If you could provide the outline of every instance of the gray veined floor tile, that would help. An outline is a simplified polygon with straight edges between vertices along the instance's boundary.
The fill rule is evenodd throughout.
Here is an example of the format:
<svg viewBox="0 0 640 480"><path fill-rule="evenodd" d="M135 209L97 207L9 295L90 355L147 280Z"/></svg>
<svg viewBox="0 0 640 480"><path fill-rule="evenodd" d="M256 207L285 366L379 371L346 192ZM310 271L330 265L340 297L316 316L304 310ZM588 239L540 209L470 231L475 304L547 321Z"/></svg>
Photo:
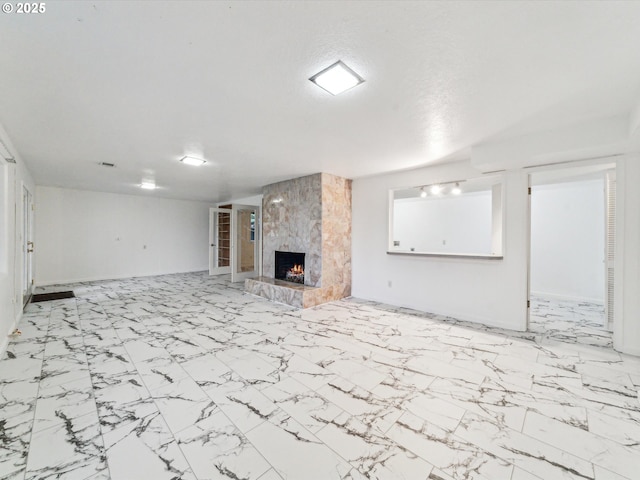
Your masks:
<svg viewBox="0 0 640 480"><path fill-rule="evenodd" d="M510 480L513 469L513 464L484 449L481 444L467 440L455 435L453 431L442 428L428 422L410 413L405 413L400 418L391 428L388 433L389 438L443 472L452 478L474 478L490 480Z"/></svg>
<svg viewBox="0 0 640 480"><path fill-rule="evenodd" d="M206 419L193 426L179 432L176 436L181 449L197 477L203 479L217 479L239 478L251 480L260 478L272 467L267 461L237 428L222 411L218 411Z"/></svg>
<svg viewBox="0 0 640 480"><path fill-rule="evenodd" d="M84 339L82 335L72 336L52 337L47 341L44 353L45 357L47 357L82 354L84 351Z"/></svg>
<svg viewBox="0 0 640 480"><path fill-rule="evenodd" d="M318 393L310 389L301 383L291 378L286 378L274 385L263 389L262 393L272 401L280 408L311 432L314 433L321 429L343 412L338 406L324 398Z"/></svg>
<svg viewBox="0 0 640 480"><path fill-rule="evenodd" d="M245 433L266 421L278 421L287 416L276 404L248 381L233 373L230 374L226 383L207 390L207 392L214 402L237 427L241 432Z"/></svg>
<svg viewBox="0 0 640 480"><path fill-rule="evenodd" d="M216 405L196 383L191 377L184 377L168 385L163 386L153 391L152 396L163 417L169 428L174 434L190 426L196 425L200 422L205 420L215 413L219 409Z"/></svg>
<svg viewBox="0 0 640 480"><path fill-rule="evenodd" d="M588 462L627 478L633 478L638 475L638 468L640 468L640 455L638 449L622 445L606 438L601 437L595 434L532 412L528 414L523 431L524 434L550 445L560 450L564 450Z"/></svg>
<svg viewBox="0 0 640 480"><path fill-rule="evenodd" d="M94 389L100 422L103 433L110 431L131 422L138 422L147 417L158 413L158 409L151 396L138 375L131 375L127 374L116 378L108 379L96 385L94 380Z"/></svg>
<svg viewBox="0 0 640 480"><path fill-rule="evenodd" d="M537 475L545 479L550 478L595 479L592 464L562 449L556 448L531 436L503 427L484 417L471 413L467 413L454 433L456 437L475 445L482 445L483 449L498 458L502 459L531 474Z"/></svg>
<svg viewBox="0 0 640 480"><path fill-rule="evenodd" d="M280 374L279 369L263 359L258 355L254 353L249 353L237 359L231 359L225 363L236 373L252 385L259 389L277 383L280 379Z"/></svg>
<svg viewBox="0 0 640 480"><path fill-rule="evenodd" d="M55 479L59 478L83 480L88 477L106 470L103 441L97 416L95 412L80 417L70 418L61 410L58 414L63 422L41 431L34 432L31 442L27 464L26 479L33 480Z"/></svg>
<svg viewBox="0 0 640 480"><path fill-rule="evenodd" d="M371 390L384 381L386 377L385 374L376 369L363 364L363 362L358 362L351 360L344 360L338 356L337 358L331 358L327 359L322 362L322 367L328 371L340 376L348 380L366 390ZM318 388L318 386L310 385L314 388Z"/></svg>
<svg viewBox="0 0 640 480"><path fill-rule="evenodd" d="M40 382L40 387L46 389L78 380L86 379L90 378L86 355L82 352L68 355L45 357L43 362L42 371Z"/></svg>
<svg viewBox="0 0 640 480"><path fill-rule="evenodd" d="M352 468L350 464L291 418L279 423L266 421L246 434L247 438L276 470L285 478L304 478L308 480L322 480L343 479L347 478Z"/></svg>
<svg viewBox="0 0 640 480"><path fill-rule="evenodd" d="M398 419L402 415L402 411L395 403L386 401L378 397L374 394L340 377L337 377L326 385L319 389L318 393L367 425L377 428L380 432L386 432Z"/></svg>
<svg viewBox="0 0 640 480"><path fill-rule="evenodd" d="M267 472L260 476L258 480L283 480L282 477L273 469L271 469L267 471Z"/></svg>
<svg viewBox="0 0 640 480"><path fill-rule="evenodd" d="M115 428L104 435L104 441L111 480L128 480L133 479L148 480L172 480L178 478L186 480L191 480L196 478L172 434L159 414L154 414Z"/></svg>
<svg viewBox="0 0 640 480"><path fill-rule="evenodd" d="M511 332L426 313L352 298L301 311L243 294L241 284L231 284L228 276L212 277L202 272L55 286L74 290L77 298L28 305L19 326L23 334L12 338L0 364L0 479L166 480L418 479L439 480L635 480L640 464L640 359L619 354L610 348L611 334L598 327L602 312L599 306L541 299L533 305L532 332Z"/></svg>
<svg viewBox="0 0 640 480"><path fill-rule="evenodd" d="M201 387L205 389L217 386L227 382L226 377L231 371L229 367L221 361L212 353L207 353L185 361L180 364L190 377L194 379Z"/></svg>
<svg viewBox="0 0 640 480"><path fill-rule="evenodd" d="M6 358L0 361L0 384L19 383L24 381L33 382L39 382L41 377L43 362L42 358L26 356L11 358Z"/></svg>
<svg viewBox="0 0 640 480"><path fill-rule="evenodd" d="M38 383L27 381L19 381L11 382L1 381L0 387L0 479L6 474L10 478L21 478L24 474L30 444L35 408L35 400L38 389Z"/></svg>
<svg viewBox="0 0 640 480"><path fill-rule="evenodd" d="M68 422L92 413L97 419L97 409L90 378L89 377L60 385L55 385L47 388L41 387L38 393L38 398L36 402L35 415L33 429L34 433L54 427L64 426Z"/></svg>
<svg viewBox="0 0 640 480"><path fill-rule="evenodd" d="M357 469L360 474L369 479L390 480L409 480L419 478L426 478L434 467L414 453L399 445L373 428L367 426L355 418L343 413L329 422L315 435L322 441Z"/></svg>
<svg viewBox="0 0 640 480"><path fill-rule="evenodd" d="M163 387L169 386L188 376L188 374L183 367L171 357L165 358L155 358L138 362L135 366L144 383L151 392Z"/></svg>

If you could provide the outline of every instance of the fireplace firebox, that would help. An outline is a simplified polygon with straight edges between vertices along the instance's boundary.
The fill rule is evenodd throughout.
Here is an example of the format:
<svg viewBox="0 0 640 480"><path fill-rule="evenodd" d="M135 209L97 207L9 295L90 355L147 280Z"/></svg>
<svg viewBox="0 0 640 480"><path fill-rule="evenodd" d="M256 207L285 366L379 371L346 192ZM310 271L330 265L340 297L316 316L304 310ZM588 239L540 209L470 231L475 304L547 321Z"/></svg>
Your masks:
<svg viewBox="0 0 640 480"><path fill-rule="evenodd" d="M286 252L280 251L275 251L275 278L300 284L304 284L305 253Z"/></svg>

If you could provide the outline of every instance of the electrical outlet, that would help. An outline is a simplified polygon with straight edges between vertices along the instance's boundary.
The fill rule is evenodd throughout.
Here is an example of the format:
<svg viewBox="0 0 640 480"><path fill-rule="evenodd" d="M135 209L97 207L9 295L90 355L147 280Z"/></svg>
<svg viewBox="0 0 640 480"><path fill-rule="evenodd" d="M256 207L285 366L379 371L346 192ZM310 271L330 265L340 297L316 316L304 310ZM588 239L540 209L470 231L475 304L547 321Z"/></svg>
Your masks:
<svg viewBox="0 0 640 480"><path fill-rule="evenodd" d="M388 282L388 287L391 288L392 286L392 282L390 279Z"/></svg>

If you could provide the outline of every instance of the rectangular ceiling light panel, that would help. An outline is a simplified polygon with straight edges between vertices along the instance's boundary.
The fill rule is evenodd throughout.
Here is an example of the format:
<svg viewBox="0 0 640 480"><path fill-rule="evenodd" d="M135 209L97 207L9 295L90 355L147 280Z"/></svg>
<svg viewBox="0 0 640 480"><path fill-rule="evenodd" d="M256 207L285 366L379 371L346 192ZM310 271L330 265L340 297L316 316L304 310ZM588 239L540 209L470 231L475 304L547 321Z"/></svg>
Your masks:
<svg viewBox="0 0 640 480"><path fill-rule="evenodd" d="M190 156L184 156L180 161L185 164L195 166L200 166L207 162L205 160Z"/></svg>
<svg viewBox="0 0 640 480"><path fill-rule="evenodd" d="M340 60L308 79L333 95L337 95L354 87L364 82L365 80Z"/></svg>

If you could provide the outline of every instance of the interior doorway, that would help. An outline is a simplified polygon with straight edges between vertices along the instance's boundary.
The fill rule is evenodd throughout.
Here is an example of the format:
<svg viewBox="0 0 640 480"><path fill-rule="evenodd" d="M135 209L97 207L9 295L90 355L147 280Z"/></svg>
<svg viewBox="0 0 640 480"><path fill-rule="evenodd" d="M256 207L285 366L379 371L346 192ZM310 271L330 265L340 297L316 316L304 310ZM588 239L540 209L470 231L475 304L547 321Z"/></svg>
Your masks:
<svg viewBox="0 0 640 480"><path fill-rule="evenodd" d="M210 222L209 241L210 245L209 252L209 275L215 275L226 274L231 273L231 231L232 211L230 206L223 208L210 208Z"/></svg>
<svg viewBox="0 0 640 480"><path fill-rule="evenodd" d="M260 218L260 207L256 206L242 205L232 205L233 214L232 231L233 239L232 278L232 282L242 281L247 278L255 277L259 275L261 263Z"/></svg>
<svg viewBox="0 0 640 480"><path fill-rule="evenodd" d="M542 338L597 346L612 347L613 313L613 263L615 236L615 163L565 168L530 174L530 228L529 309L528 330Z"/></svg>
<svg viewBox="0 0 640 480"><path fill-rule="evenodd" d="M27 304L32 296L34 280L33 279L33 254L34 250L33 233L33 198L31 193L23 184L22 207L22 222L23 226L22 233L22 258L23 262L22 275L23 280L22 285L23 306Z"/></svg>
<svg viewBox="0 0 640 480"><path fill-rule="evenodd" d="M225 206L210 209L210 232L209 271L210 275L231 274L232 283L260 275L261 262L260 207L248 205L223 205Z"/></svg>

